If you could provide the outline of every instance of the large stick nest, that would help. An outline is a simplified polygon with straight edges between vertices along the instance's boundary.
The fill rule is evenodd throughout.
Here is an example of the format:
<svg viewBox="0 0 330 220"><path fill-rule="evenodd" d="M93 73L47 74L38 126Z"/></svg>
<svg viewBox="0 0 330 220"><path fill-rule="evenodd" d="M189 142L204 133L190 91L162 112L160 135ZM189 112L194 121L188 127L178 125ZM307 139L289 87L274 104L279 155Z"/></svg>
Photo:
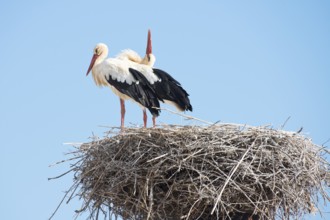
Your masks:
<svg viewBox="0 0 330 220"><path fill-rule="evenodd" d="M75 174L73 187L69 190L77 192L79 197L83 199L82 209L76 212L90 211L90 218L97 218L101 213L118 215L125 219L248 219L252 219L299 218L304 214L317 210L319 197L329 201L329 189L326 185L330 175L330 167L325 158L328 153L325 148L313 144L311 140L295 132L288 132L267 127L247 127L227 124L206 127L192 126L167 126L162 128L148 129L126 128L124 132L99 140L81 145L75 153L81 160L72 166Z"/></svg>

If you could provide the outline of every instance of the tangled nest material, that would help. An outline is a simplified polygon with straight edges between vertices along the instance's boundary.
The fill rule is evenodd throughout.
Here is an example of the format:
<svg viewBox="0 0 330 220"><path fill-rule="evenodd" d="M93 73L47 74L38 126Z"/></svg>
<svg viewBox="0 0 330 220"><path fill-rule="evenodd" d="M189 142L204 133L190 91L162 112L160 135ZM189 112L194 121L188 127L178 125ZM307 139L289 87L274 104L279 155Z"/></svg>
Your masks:
<svg viewBox="0 0 330 220"><path fill-rule="evenodd" d="M325 158L329 152L323 147L313 144L311 140L296 132L289 132L268 127L254 127L229 124L222 124L207 127L193 126L166 126L161 128L149 129L126 128L124 133L117 133L112 130L107 138L83 144L73 154L73 158L79 160L71 166L74 173L74 183L67 193L70 197L77 196L83 200L82 209L78 213L88 211L91 219L97 219L99 215L112 216L120 216L124 219L267 219L282 218L280 219L301 218L304 214L316 211L320 198L329 202L329 188L326 184L330 176L330 164Z"/></svg>

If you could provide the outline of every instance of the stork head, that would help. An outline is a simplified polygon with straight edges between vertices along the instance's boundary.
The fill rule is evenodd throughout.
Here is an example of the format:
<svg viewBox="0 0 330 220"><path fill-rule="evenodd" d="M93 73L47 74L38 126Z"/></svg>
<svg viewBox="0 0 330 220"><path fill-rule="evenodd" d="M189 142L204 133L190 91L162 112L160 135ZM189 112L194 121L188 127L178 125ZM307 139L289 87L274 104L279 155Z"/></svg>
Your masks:
<svg viewBox="0 0 330 220"><path fill-rule="evenodd" d="M87 76L92 69L96 61L102 61L107 57L108 53L108 47L103 43L98 43L94 49L94 53L92 58L88 69L86 75Z"/></svg>

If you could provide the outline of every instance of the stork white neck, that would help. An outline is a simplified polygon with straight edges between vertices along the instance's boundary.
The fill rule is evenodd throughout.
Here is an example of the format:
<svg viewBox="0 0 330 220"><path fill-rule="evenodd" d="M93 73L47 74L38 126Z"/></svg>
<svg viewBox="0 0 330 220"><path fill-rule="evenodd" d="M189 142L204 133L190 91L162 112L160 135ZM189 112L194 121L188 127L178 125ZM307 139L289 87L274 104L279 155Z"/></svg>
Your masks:
<svg viewBox="0 0 330 220"><path fill-rule="evenodd" d="M142 59L141 64L143 64L147 65L151 67L153 67L156 60L155 56L154 55L150 53L151 54L146 54L144 58Z"/></svg>
<svg viewBox="0 0 330 220"><path fill-rule="evenodd" d="M94 49L94 54L91 61L88 69L86 75L87 76L91 70L95 83L100 86L101 85L107 85L107 83L104 77L100 77L99 75L103 72L99 70L101 67L108 55L108 48L105 44L101 43L98 43Z"/></svg>

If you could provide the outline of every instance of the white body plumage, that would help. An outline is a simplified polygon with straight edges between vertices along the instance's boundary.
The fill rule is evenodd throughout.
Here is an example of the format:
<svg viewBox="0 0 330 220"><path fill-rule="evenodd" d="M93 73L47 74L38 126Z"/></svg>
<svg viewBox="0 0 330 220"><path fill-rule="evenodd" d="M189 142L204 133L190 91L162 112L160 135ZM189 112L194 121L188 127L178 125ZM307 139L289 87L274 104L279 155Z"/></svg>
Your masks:
<svg viewBox="0 0 330 220"><path fill-rule="evenodd" d="M115 80L122 83L127 83L129 86L133 83L140 83L134 79L133 75L130 73L129 68L135 69L140 72L146 77L150 84L154 84L157 81L159 81L158 77L152 72L152 68L146 65L136 63L126 57L127 58L121 57L111 58L105 59L108 53L108 47L104 44L101 43L96 46L102 48L103 52L95 61L95 63L92 69L92 73L94 81L97 86L107 86L111 88L111 89L116 95L125 100L130 99L132 100L132 98L120 92L114 87L109 84L107 80L111 77L111 79ZM126 51L131 51L130 49ZM130 54L133 55L133 53Z"/></svg>

